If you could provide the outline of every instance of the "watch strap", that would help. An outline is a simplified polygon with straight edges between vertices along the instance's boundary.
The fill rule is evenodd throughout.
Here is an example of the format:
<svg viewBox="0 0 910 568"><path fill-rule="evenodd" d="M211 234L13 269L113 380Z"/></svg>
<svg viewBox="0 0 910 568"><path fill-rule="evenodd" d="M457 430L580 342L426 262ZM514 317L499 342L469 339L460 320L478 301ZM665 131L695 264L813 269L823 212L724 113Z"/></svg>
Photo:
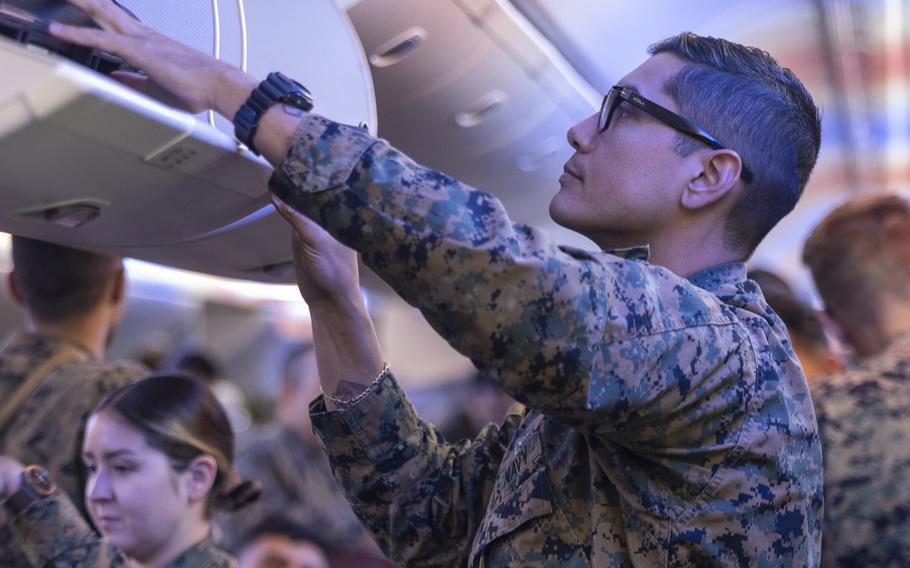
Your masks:
<svg viewBox="0 0 910 568"><path fill-rule="evenodd" d="M260 154L256 149L253 143L260 119L268 110L273 105L280 102L308 112L314 107L313 98L310 92L301 84L278 72L273 72L252 91L248 99L238 110L233 120L236 138L243 143L256 155Z"/></svg>
<svg viewBox="0 0 910 568"><path fill-rule="evenodd" d="M57 486L51 481L49 473L42 467L35 465L31 465L26 467L21 474L19 489L3 502L3 506L14 516L19 514L36 501L53 494Z"/></svg>

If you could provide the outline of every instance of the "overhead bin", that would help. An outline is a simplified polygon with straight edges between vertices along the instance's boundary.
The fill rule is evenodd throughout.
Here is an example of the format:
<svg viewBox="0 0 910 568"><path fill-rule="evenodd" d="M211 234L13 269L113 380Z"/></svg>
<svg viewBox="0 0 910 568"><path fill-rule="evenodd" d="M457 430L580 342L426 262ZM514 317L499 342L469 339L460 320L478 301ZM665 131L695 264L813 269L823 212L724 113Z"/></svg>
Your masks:
<svg viewBox="0 0 910 568"><path fill-rule="evenodd" d="M207 113L194 116L166 106L124 86L80 62L70 61L36 37L12 33L0 20L0 71L0 230L62 244L160 262L207 273L266 281L291 281L292 271L279 269L291 260L287 226L268 205L269 164L236 143L230 122ZM346 15L330 0L284 1L120 0L120 4L153 29L263 77L277 69L305 84L314 95L318 113L347 124L365 123L376 132L376 108L370 71L359 40ZM73 22L73 9L61 1L18 0L0 3L0 13L18 8L37 17L57 17ZM106 68L117 63L101 57Z"/></svg>
<svg viewBox="0 0 910 568"><path fill-rule="evenodd" d="M558 51L506 0L359 0L348 11L372 65L379 110L380 135L421 163L439 170L498 196L516 220L547 225L547 203L558 187L557 181L572 150L566 142L566 130L577 121L593 113L603 97L584 81Z"/></svg>

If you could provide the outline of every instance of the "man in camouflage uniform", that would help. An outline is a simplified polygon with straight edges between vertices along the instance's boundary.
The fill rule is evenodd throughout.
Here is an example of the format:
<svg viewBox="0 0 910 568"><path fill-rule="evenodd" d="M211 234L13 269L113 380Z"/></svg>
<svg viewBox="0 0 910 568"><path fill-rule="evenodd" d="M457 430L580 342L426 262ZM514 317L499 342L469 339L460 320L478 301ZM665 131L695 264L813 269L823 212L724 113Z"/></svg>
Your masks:
<svg viewBox="0 0 910 568"><path fill-rule="evenodd" d="M305 237L296 250L301 290L311 309L324 396L311 406L315 426L353 506L391 556L410 565L651 566L715 564L778 566L817 565L821 535L822 487L821 452L808 387L782 324L746 276L743 261L771 227L795 205L817 157L821 131L816 107L800 82L763 52L723 41L685 34L654 47L654 56L620 81L604 100L603 110L570 129L568 139L575 149L550 208L553 219L594 239L603 253L559 247L542 231L511 222L497 199L417 164L367 132L277 103L260 118L253 143L277 169L271 186L279 207ZM528 408L526 413L459 445L445 443L416 414L382 359L359 295L352 260L317 238L311 218L352 249L486 375ZM72 0L99 20L104 30L50 27L59 37L117 53L146 72L134 84L168 96L189 111L211 108L232 118L257 85L256 79L145 28L105 1Z"/></svg>
<svg viewBox="0 0 910 568"><path fill-rule="evenodd" d="M824 483L826 510L822 557L823 566L910 566L910 487L907 482L910 463L910 285L910 204L904 197L886 195L849 201L829 214L812 233L804 248L804 262L809 266L828 313L839 326L858 357L856 364L845 372L812 383L812 393L818 417L825 462Z"/></svg>
<svg viewBox="0 0 910 568"><path fill-rule="evenodd" d="M12 337L0 352L0 405L4 405L30 374L63 350L72 351L71 356L49 372L13 415L9 423L0 432L0 455L9 455L26 464L39 464L48 470L59 487L67 493L87 519L83 501L84 477L81 462L81 442L87 416L103 395L143 372L138 366L102 362L109 337L121 317L125 295L123 270L119 260L21 237L13 237L12 248L14 269L9 278L10 292L24 309L28 332ZM6 509L0 507L0 555L3 567L31 566L15 541Z"/></svg>
<svg viewBox="0 0 910 568"><path fill-rule="evenodd" d="M314 434L308 414L302 410L319 394L319 379L314 347L307 343L291 353L286 362L278 402L276 425L256 432L243 440L235 459L236 470L241 477L258 481L263 492L258 500L237 513L221 513L215 518L222 531L225 546L236 551L237 542L266 519L278 515L315 531L333 549L378 553L378 548L351 508L332 474L327 458Z"/></svg>

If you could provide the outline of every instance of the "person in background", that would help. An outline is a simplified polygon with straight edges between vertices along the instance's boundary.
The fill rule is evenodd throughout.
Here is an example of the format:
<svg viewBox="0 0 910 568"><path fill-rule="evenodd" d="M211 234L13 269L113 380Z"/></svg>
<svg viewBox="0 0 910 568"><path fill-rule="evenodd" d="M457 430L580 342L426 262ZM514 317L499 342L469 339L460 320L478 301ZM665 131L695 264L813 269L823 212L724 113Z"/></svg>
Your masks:
<svg viewBox="0 0 910 568"><path fill-rule="evenodd" d="M763 270L751 270L746 277L756 282L761 289L768 304L785 324L790 337L792 346L801 364L807 379L810 383L820 377L840 372L843 368L843 360L833 349L821 317L811 306L797 298L787 283L777 275Z"/></svg>
<svg viewBox="0 0 910 568"><path fill-rule="evenodd" d="M239 568L330 568L330 563L325 546L316 532L281 516L270 516L258 523L244 536L239 544L237 556Z"/></svg>
<svg viewBox="0 0 910 568"><path fill-rule="evenodd" d="M97 536L75 508L69 496L55 489L52 476L38 464L25 467L12 457L0 457L0 499L12 515L12 529L34 566L71 566L151 568L227 568L236 565L230 557L210 542L212 511L219 508L236 510L259 496L256 484L236 478L232 461L234 437L224 411L207 386L192 377L157 375L121 387L105 397L89 417L81 455L88 473L85 489L85 504L102 537Z"/></svg>
<svg viewBox="0 0 910 568"><path fill-rule="evenodd" d="M204 352L191 350L181 353L173 365L168 365L165 371L172 371L188 375L207 383L227 412L231 425L236 433L247 432L252 422L246 396L241 388L235 383L225 378L221 367L212 356Z"/></svg>
<svg viewBox="0 0 910 568"><path fill-rule="evenodd" d="M12 240L13 271L8 276L9 295L23 309L27 331L14 335L0 350L0 455L8 455L24 463L40 463L49 471L62 491L75 502L80 513L87 516L81 497L85 479L80 457L86 418L102 396L144 374L146 370L134 363L104 361L105 350L123 314L126 296L124 268L118 259L13 235ZM7 568L31 567L14 538L6 511L0 509L0 564Z"/></svg>
<svg viewBox="0 0 910 568"><path fill-rule="evenodd" d="M490 424L500 424L508 413L521 414L522 410L519 404L490 381L486 379L479 373L475 373L467 383L467 391L459 403L459 407L455 412L439 425L439 430L447 440L454 442L464 439L474 438L482 429ZM518 405L513 410L512 405Z"/></svg>
<svg viewBox="0 0 910 568"><path fill-rule="evenodd" d="M910 203L905 197L886 194L852 200L831 211L811 233L803 248L803 260L809 268L828 314L853 348L858 358L847 371L815 381L811 386L824 454L825 528L822 550L822 566L832 567L876 566L881 567L910 566L910 442L910 254Z"/></svg>
<svg viewBox="0 0 910 568"><path fill-rule="evenodd" d="M252 530L264 519L276 514L317 531L320 538L333 548L382 556L379 549L350 506L332 474L328 461L314 433L306 408L320 393L318 368L312 344L300 344L289 351L285 362L277 403L277 423L248 434L237 454L236 467L240 474L259 483L262 489L261 499L254 505L238 514L217 516L216 522L220 529L225 547L236 549L234 544L240 536Z"/></svg>

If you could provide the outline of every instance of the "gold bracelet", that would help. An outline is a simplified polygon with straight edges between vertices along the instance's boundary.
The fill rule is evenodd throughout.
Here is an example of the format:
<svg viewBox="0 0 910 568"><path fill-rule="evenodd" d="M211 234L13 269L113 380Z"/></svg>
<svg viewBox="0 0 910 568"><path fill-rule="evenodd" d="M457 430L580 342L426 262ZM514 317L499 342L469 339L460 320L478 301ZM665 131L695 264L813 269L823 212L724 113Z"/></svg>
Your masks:
<svg viewBox="0 0 910 568"><path fill-rule="evenodd" d="M379 374L365 390L360 393L353 399L346 401L340 399L326 393L324 389L320 386L320 389L324 398L339 407L348 407L356 403L367 395L380 380L388 373L390 368L389 363L384 362L382 370Z"/></svg>

